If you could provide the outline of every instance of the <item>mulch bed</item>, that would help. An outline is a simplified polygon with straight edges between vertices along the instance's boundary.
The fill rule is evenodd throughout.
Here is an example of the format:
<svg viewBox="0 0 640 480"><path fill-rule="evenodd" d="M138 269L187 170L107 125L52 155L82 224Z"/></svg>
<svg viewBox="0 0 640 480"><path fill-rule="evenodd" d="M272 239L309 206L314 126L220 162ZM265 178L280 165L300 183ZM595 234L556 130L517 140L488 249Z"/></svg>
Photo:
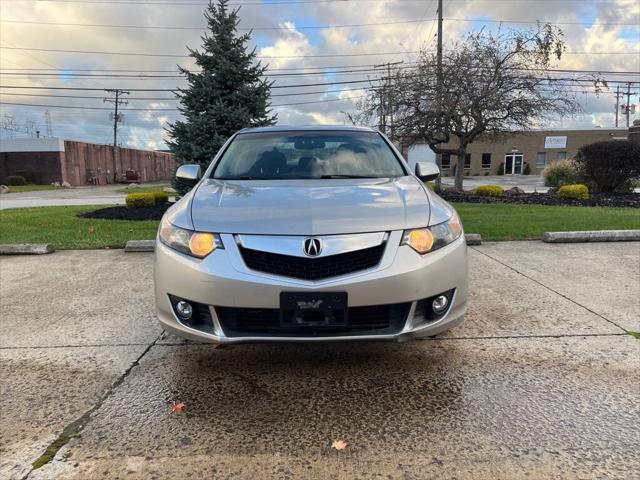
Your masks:
<svg viewBox="0 0 640 480"><path fill-rule="evenodd" d="M624 207L640 208L640 194L633 193L608 195L602 194L591 194L590 199L583 201L562 199L552 194L540 193L526 193L506 195L499 197L488 197L476 195L470 192L461 193L451 189L442 192L440 196L450 202L458 202L492 204L554 205L579 206ZM154 220L160 220L172 203L162 203L153 207L131 208L120 206L104 208L77 215L84 218L115 220L131 220L135 221Z"/></svg>
<svg viewBox="0 0 640 480"><path fill-rule="evenodd" d="M165 202L167 203L157 204L153 207L130 208L125 206L120 206L104 208L77 215L82 218L102 219L113 220L131 220L135 221L156 220L160 220L166 211L173 203Z"/></svg>
<svg viewBox="0 0 640 480"><path fill-rule="evenodd" d="M640 208L640 194L634 193L606 194L590 194L589 200L569 200L560 198L554 194L540 193L523 193L506 195L506 191L502 197L489 197L477 195L470 192L461 193L454 190L446 190L439 194L441 197L450 202L460 202L490 204L496 203L501 204L544 205L551 205L603 207L625 207Z"/></svg>

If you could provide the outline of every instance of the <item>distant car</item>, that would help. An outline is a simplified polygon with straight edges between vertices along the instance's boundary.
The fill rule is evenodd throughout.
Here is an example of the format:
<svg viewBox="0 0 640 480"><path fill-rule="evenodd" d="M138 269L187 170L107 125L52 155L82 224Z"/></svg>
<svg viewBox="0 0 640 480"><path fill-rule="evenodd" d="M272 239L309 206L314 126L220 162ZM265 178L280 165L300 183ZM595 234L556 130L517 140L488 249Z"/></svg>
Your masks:
<svg viewBox="0 0 640 480"><path fill-rule="evenodd" d="M156 243L155 288L158 317L164 329L186 338L220 344L265 341L401 340L432 336L462 322L467 303L467 251L460 219L451 206L424 186L424 181L435 179L440 172L434 163L418 163L414 174L392 144L377 130L355 127L267 127L241 130L227 141L203 175L198 165L182 165L176 173L177 180L194 188L168 211L161 222Z"/></svg>

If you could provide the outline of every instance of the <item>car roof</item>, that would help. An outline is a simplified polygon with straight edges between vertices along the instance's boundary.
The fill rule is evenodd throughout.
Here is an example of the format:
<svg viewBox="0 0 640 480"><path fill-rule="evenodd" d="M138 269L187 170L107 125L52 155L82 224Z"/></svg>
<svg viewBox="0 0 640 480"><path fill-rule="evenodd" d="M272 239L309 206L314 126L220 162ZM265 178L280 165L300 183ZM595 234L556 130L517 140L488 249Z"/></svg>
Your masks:
<svg viewBox="0 0 640 480"><path fill-rule="evenodd" d="M369 127L345 125L305 125L301 126L283 125L277 125L275 126L246 128L239 131L238 133L248 133L290 131L352 131L373 132L377 132L377 130Z"/></svg>

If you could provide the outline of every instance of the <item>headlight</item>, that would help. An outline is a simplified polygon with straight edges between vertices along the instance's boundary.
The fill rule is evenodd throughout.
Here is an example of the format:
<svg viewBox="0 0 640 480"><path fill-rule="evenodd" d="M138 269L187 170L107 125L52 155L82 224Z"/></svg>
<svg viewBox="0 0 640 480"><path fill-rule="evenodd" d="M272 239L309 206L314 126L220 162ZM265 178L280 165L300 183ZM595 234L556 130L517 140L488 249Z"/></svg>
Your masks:
<svg viewBox="0 0 640 480"><path fill-rule="evenodd" d="M200 258L204 258L216 249L220 249L224 248L219 234L198 232L182 229L173 225L163 217L160 227L159 234L159 239L167 246L188 255Z"/></svg>
<svg viewBox="0 0 640 480"><path fill-rule="evenodd" d="M440 224L425 228L409 230L404 231L401 245L408 245L421 255L438 249L449 244L459 238L462 233L462 225L458 215L454 212L451 218L447 221Z"/></svg>

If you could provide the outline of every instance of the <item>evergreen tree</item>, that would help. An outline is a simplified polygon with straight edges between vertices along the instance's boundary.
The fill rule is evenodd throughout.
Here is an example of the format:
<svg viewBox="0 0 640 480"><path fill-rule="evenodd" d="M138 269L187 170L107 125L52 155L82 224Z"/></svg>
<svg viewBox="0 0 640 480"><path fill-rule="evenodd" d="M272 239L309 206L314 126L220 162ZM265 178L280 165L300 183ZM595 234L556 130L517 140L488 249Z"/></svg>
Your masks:
<svg viewBox="0 0 640 480"><path fill-rule="evenodd" d="M202 72L196 73L180 67L181 73L185 75L188 85L186 89L179 89L180 110L185 118L169 125L168 132L170 139L167 143L180 163L200 163L204 170L224 143L232 134L242 128L273 125L277 117L270 114L270 83L262 77L266 68L256 61L255 49L248 53L247 44L250 39L250 32L239 36L236 31L239 21L238 10L228 10L228 0L217 0L217 5L210 1L205 13L209 31L202 37L203 51L189 49L190 55Z"/></svg>

